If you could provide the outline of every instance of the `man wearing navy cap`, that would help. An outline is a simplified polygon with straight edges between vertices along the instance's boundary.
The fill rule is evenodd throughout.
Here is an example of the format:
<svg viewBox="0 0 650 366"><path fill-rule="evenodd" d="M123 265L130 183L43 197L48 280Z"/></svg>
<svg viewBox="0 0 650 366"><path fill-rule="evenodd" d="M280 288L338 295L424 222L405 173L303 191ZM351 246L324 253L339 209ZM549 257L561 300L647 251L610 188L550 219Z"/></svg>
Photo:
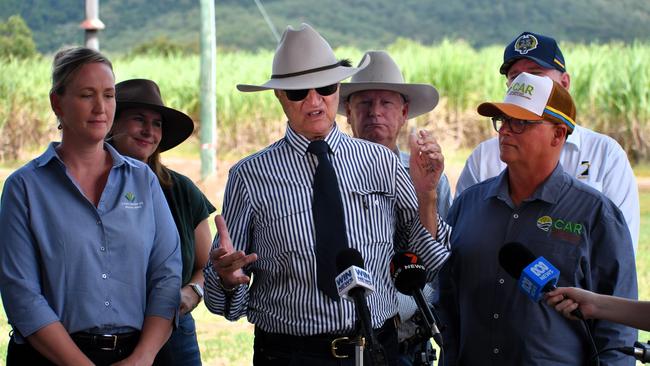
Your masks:
<svg viewBox="0 0 650 366"><path fill-rule="evenodd" d="M565 172L605 194L622 212L630 232L635 252L638 245L640 217L638 190L635 177L626 154L618 143L610 137L576 125L574 132L568 137L559 160ZM537 75L548 76L568 90L570 86L570 78L563 55L557 43L553 38L530 32L524 32L514 39L504 50L504 60L499 72L506 76L508 86L522 71ZM467 160L456 186L456 196L472 185L498 175L507 165L500 160L498 139L495 137L480 143Z"/></svg>

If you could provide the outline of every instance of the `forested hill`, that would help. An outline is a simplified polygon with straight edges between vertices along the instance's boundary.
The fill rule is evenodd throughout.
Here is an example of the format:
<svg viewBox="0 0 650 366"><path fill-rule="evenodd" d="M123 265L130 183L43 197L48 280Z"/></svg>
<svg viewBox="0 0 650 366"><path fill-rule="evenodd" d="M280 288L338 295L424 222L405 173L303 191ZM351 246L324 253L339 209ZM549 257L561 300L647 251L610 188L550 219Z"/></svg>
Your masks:
<svg viewBox="0 0 650 366"><path fill-rule="evenodd" d="M259 0L280 34L287 24L298 25L304 21L310 23L335 46L348 45L364 48L381 48L401 37L429 44L445 39L463 39L473 45L503 44L525 29L549 34L564 41L587 43L617 40L626 42L650 38L650 1L646 0L493 0ZM100 17L107 27L101 34L102 49L114 52L126 52L136 46L162 37L194 48L198 43L199 0L100 0ZM6 20L10 15L20 14L32 30L38 49L42 52L50 52L65 44L80 44L84 39L78 24L84 19L84 0L0 0L0 21ZM216 0L217 46L232 49L274 48L276 43L272 33L253 0Z"/></svg>

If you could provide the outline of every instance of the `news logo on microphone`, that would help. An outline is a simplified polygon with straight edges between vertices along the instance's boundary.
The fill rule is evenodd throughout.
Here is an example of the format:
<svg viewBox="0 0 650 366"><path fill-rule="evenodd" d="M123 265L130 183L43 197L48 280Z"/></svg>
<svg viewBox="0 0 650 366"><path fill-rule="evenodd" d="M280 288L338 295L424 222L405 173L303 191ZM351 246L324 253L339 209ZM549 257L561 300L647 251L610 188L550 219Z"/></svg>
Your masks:
<svg viewBox="0 0 650 366"><path fill-rule="evenodd" d="M339 274L335 279L337 290L341 297L347 300L352 301L349 295L350 290L356 288L361 288L365 289L366 293L370 292L374 292L375 289L371 275L365 270L356 266L351 266Z"/></svg>
<svg viewBox="0 0 650 366"><path fill-rule="evenodd" d="M534 301L538 301L542 299L544 292L550 287L554 287L557 283L561 272L543 257L539 257L526 266L523 270L519 279L519 286L524 293Z"/></svg>

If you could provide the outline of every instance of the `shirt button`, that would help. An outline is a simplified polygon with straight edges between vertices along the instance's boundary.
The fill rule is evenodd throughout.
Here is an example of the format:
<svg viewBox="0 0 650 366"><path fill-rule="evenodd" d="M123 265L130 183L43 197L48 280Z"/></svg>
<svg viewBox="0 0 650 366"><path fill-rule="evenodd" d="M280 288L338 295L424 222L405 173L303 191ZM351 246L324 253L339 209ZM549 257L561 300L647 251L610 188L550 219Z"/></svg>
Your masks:
<svg viewBox="0 0 650 366"><path fill-rule="evenodd" d="M377 207L379 204L379 200L375 200L374 203Z"/></svg>
<svg viewBox="0 0 650 366"><path fill-rule="evenodd" d="M103 273L101 277L104 279L108 278L107 277L107 275L105 272L104 275Z"/></svg>
<svg viewBox="0 0 650 366"><path fill-rule="evenodd" d="M95 223L98 225L101 225L101 220L99 220Z"/></svg>
<svg viewBox="0 0 650 366"><path fill-rule="evenodd" d="M498 348L494 348L493 351L494 354L498 354L499 353L499 349Z"/></svg>
<svg viewBox="0 0 650 366"><path fill-rule="evenodd" d="M503 284L505 282L503 278L500 278L498 282L500 283L498 284Z"/></svg>
<svg viewBox="0 0 650 366"><path fill-rule="evenodd" d="M101 246L103 247L100 247L100 251L104 252L106 250L105 247Z"/></svg>
<svg viewBox="0 0 650 366"><path fill-rule="evenodd" d="M519 215L515 213L513 216L515 219L518 219Z"/></svg>
<svg viewBox="0 0 650 366"><path fill-rule="evenodd" d="M104 304L105 306L109 306L110 304L110 302L109 301L105 301Z"/></svg>
<svg viewBox="0 0 650 366"><path fill-rule="evenodd" d="M493 315L494 319L498 319L499 318L499 314L497 313L496 313Z"/></svg>

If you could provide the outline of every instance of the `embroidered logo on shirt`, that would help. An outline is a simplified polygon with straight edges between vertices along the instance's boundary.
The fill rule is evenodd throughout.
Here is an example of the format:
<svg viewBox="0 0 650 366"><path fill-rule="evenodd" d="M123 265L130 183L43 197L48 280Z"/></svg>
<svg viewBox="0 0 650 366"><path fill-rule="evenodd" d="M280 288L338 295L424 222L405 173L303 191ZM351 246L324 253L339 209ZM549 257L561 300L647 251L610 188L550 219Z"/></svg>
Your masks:
<svg viewBox="0 0 650 366"><path fill-rule="evenodd" d="M554 219L549 216L543 216L538 218L537 223L537 227L543 231L550 232L552 237L571 242L575 244L579 243L584 229L584 225L580 223L577 223L558 218Z"/></svg>
<svg viewBox="0 0 650 366"><path fill-rule="evenodd" d="M122 202L123 207L127 209L138 209L142 208L143 204L142 200L141 202L135 202L136 198L135 194L132 192L128 192L124 194L124 198L128 201L126 202Z"/></svg>
<svg viewBox="0 0 650 366"><path fill-rule="evenodd" d="M537 219L537 227L544 231L549 231L551 227L552 223L552 218L549 216L543 216Z"/></svg>
<svg viewBox="0 0 650 366"><path fill-rule="evenodd" d="M577 178L580 179L588 179L589 177L590 162L588 161L582 161L580 165L580 170L582 171L578 174Z"/></svg>

